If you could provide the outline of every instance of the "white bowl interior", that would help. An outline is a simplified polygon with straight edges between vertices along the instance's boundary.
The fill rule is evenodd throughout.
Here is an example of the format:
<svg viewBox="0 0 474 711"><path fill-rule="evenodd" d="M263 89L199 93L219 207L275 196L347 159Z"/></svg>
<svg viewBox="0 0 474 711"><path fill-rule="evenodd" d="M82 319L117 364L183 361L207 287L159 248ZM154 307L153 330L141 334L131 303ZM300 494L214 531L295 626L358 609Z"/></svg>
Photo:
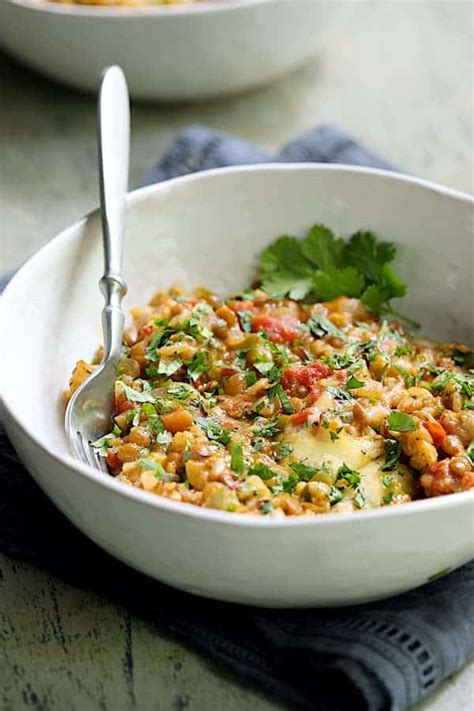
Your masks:
<svg viewBox="0 0 474 711"><path fill-rule="evenodd" d="M445 339L468 341L471 337L473 307L472 200L418 181L376 171L326 166L271 166L226 169L180 179L132 193L128 201L125 275L130 289L124 304L126 312L132 306L145 304L155 291L177 282L193 285L204 284L221 293L229 293L249 285L255 275L258 253L276 236L286 233L301 235L313 224L320 221L344 236L362 227L398 244L397 268L409 287L409 295L400 305L400 309L423 323L423 333ZM101 227L96 214L65 231L26 264L8 288L2 301L2 332L9 335L3 339L2 394L9 409L48 450L67 457L68 449L64 434L62 396L76 359L89 359L101 341L100 318L102 299L97 285L102 269Z"/></svg>

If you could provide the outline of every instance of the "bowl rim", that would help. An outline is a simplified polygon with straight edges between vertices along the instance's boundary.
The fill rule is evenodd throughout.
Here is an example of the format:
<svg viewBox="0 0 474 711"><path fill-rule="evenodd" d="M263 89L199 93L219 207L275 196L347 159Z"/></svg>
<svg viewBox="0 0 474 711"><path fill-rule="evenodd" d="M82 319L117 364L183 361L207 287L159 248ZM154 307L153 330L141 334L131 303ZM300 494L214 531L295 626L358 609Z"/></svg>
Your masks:
<svg viewBox="0 0 474 711"><path fill-rule="evenodd" d="M192 15L201 15L221 13L226 13L247 7L251 7L275 3L275 0L203 0L197 3L187 3L175 5L137 6L133 7L82 5L55 3L48 0L6 0L11 4L29 10L49 13L56 15L98 18L134 18L155 16L160 17L180 17Z"/></svg>
<svg viewBox="0 0 474 711"><path fill-rule="evenodd" d="M404 515L413 515L461 507L470 502L474 503L474 491L461 492L451 495L414 501L406 506L383 508L341 514L330 513L314 517L293 517L277 518L252 516L241 513L227 512L209 509L182 502L178 502L127 486L110 476L104 476L93 468L68 455L61 455L46 447L35 434L22 423L20 415L15 412L15 403L7 401L2 393L1 410L6 413L11 424L23 434L30 443L42 450L59 465L87 478L94 485L107 488L114 494L140 502L150 507L186 517L233 526L243 526L253 528L314 527L337 524L344 525L387 519ZM314 172L349 173L379 177L383 180L417 186L440 195L446 196L474 207L474 196L425 180L386 170L341 164L307 163L264 164L224 167L193 173L143 187L127 193L127 208L156 193L169 190L178 185L231 174L266 172ZM25 273L35 268L36 263L44 258L52 244L65 240L99 212L97 208L56 235L22 265L9 282L0 300L0 326L8 312L8 302L14 295L17 283Z"/></svg>

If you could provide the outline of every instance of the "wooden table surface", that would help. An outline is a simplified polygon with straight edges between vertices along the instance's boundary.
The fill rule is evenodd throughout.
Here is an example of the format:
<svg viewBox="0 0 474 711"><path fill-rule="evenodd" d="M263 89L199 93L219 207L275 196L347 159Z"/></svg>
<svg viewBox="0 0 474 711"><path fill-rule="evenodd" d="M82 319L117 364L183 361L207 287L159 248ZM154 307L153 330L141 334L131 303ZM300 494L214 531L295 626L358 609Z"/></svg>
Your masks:
<svg viewBox="0 0 474 711"><path fill-rule="evenodd" d="M405 171L468 192L474 192L473 149L473 4L469 1L448 0L373 2L346 3L337 26L314 61L287 78L258 92L211 103L175 106L133 105L131 184L137 185L178 128L196 122L242 135L270 151L317 123L336 122ZM2 558L0 582L0 634L3 662L0 666L0 711L127 711L132 708L141 711L245 711L269 711L283 708L197 655L157 633L153 625L100 598L71 587L35 568ZM13 268L65 226L97 204L95 136L95 99L53 84L19 66L0 53L0 195L1 269ZM468 711L474 697L472 665L416 707L416 711Z"/></svg>

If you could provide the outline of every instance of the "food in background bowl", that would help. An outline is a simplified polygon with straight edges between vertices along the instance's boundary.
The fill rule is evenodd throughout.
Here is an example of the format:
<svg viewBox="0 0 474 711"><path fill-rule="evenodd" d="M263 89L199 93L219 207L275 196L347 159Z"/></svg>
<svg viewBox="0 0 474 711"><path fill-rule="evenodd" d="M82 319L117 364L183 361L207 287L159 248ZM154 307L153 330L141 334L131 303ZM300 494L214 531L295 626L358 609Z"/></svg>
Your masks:
<svg viewBox="0 0 474 711"><path fill-rule="evenodd" d="M261 258L261 288L249 289L228 299L201 288L187 293L178 288L156 293L148 307L132 309L134 323L125 333L122 358L117 371L114 429L95 443L113 476L126 484L175 500L215 509L270 517L312 515L370 509L474 488L474 371L474 353L461 343L441 343L413 337L399 322L380 318L393 312L391 299L405 294L405 287L390 266L396 248L367 232L357 232L346 243L322 225L314 226L303 241L285 235L263 251ZM94 366L79 361L72 377L70 394L83 382Z"/></svg>
<svg viewBox="0 0 474 711"><path fill-rule="evenodd" d="M180 4L199 2L203 0L43 0L43 1L59 3L59 4L82 5L113 6L144 6Z"/></svg>

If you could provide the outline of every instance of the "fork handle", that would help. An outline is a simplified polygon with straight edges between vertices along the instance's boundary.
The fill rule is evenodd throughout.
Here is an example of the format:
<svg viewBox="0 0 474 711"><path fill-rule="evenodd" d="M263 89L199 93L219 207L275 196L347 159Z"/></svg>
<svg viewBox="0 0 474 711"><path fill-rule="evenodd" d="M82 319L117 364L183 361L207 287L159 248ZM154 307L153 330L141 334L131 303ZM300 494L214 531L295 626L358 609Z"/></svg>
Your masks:
<svg viewBox="0 0 474 711"><path fill-rule="evenodd" d="M100 287L105 299L105 304L102 314L102 323L104 342L104 359L118 361L121 352L124 324L124 318L121 303L127 289L122 273L125 214L125 197L128 186L130 139L130 110L128 89L124 73L119 66L111 66L104 71L99 92L98 113L99 178L104 256L104 274L100 281Z"/></svg>

